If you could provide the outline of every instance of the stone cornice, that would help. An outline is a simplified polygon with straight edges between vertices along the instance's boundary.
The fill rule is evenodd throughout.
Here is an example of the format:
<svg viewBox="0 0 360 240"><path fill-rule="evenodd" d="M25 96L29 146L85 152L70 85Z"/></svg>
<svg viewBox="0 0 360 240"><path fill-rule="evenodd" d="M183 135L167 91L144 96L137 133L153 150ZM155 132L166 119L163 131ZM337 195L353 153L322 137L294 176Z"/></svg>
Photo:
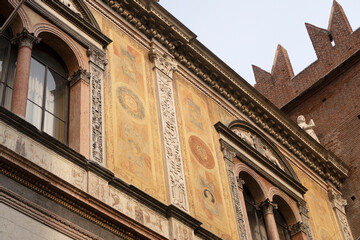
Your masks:
<svg viewBox="0 0 360 240"><path fill-rule="evenodd" d="M343 185L341 183L348 174L347 166L337 157L332 152L328 151L319 144L304 133L295 123L290 120L270 102L235 72L204 46L200 42L196 40L196 35L189 30L157 3L153 0L129 0L125 1L101 0L136 28L150 39L155 39L163 45L174 56L177 61L181 63L213 89L216 92L228 101L251 120L265 132L269 134L322 178L331 182L339 188Z"/></svg>
<svg viewBox="0 0 360 240"><path fill-rule="evenodd" d="M76 1L76 5L81 6L80 11L85 16L90 16L86 19L80 17L66 6L59 1L47 0L41 0L44 2L50 7L56 11L65 18L71 22L80 29L86 33L97 42L103 46L104 48L112 42L112 40L102 33L94 18L90 15L90 11L86 7L85 3L80 3L80 1ZM68 26L64 26L62 22L55 18L47 11L42 8L39 3L34 0L27 0L26 5L34 10L47 19L55 25L66 32L67 32ZM90 45L86 43L86 47L90 47ZM73 38L77 38L79 34ZM85 44L81 40L80 43ZM74 35L73 33L69 35Z"/></svg>

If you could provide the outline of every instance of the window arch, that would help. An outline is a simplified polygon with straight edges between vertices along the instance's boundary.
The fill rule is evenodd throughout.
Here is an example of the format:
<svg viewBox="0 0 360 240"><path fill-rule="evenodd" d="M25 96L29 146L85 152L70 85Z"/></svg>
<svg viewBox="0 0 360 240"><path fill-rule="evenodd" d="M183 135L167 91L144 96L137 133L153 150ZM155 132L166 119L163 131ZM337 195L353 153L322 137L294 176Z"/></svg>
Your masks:
<svg viewBox="0 0 360 240"><path fill-rule="evenodd" d="M11 95L14 82L14 78L16 65L16 57L17 53L16 48L13 47L10 40L13 36L10 26L6 31L3 36L0 36L0 104L6 108L10 110L11 100ZM2 25L5 20L0 14L0 25Z"/></svg>
<svg viewBox="0 0 360 240"><path fill-rule="evenodd" d="M69 85L67 79L69 74L65 64L55 51L51 49L48 45L41 43L33 47L31 60L29 81L25 116L26 120L38 128L62 142L67 142L67 130Z"/></svg>
<svg viewBox="0 0 360 240"><path fill-rule="evenodd" d="M269 239L267 237L265 223L264 218L262 213L257 207L255 204L255 201L248 188L244 184L243 189L243 193L245 204L251 235L253 240L265 240Z"/></svg>

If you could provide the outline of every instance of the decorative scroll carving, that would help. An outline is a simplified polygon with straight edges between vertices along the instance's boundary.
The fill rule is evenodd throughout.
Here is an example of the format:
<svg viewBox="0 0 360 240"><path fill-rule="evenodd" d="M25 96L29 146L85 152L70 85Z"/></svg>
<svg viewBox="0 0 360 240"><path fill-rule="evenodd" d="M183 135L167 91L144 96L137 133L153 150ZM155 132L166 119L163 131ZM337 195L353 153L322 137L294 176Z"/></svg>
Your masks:
<svg viewBox="0 0 360 240"><path fill-rule="evenodd" d="M89 49L87 52L88 56L89 56L90 70L91 77L90 78L91 99L90 104L91 114L90 118L91 120L91 124L90 135L91 133L90 142L91 149L90 152L90 159L104 165L104 139L103 135L104 131L103 120L103 87L102 85L104 69L107 63L107 61L102 53Z"/></svg>
<svg viewBox="0 0 360 240"><path fill-rule="evenodd" d="M183 210L188 211L187 193L186 188L181 152L180 145L177 122L176 119L175 105L172 82L172 74L176 69L176 64L167 56L156 51L153 47L149 55L149 56L154 65L154 70L157 83L158 97L160 105L160 109L162 126L165 152L165 157L168 173L171 203Z"/></svg>
<svg viewBox="0 0 360 240"><path fill-rule="evenodd" d="M78 15L82 17L82 14L75 8L73 3L69 0L59 0L60 2L66 6L71 10Z"/></svg>
<svg viewBox="0 0 360 240"><path fill-rule="evenodd" d="M40 43L41 38L35 37L33 33L29 33L27 29L25 28L24 27L21 33L17 33L16 37L10 42L13 44L18 45L19 48L23 47L27 47L31 49L36 44Z"/></svg>
<svg viewBox="0 0 360 240"><path fill-rule="evenodd" d="M284 168L280 163L278 159L269 146L264 143L259 137L252 133L244 130L236 128L231 130L249 145L254 148L259 152L266 158L281 169L284 170Z"/></svg>
<svg viewBox="0 0 360 240"><path fill-rule="evenodd" d="M258 206L258 208L260 208L264 215L267 214L272 214L274 209L277 209L278 208L277 204L274 203L270 201L271 200L267 198L265 201L261 202Z"/></svg>
<svg viewBox="0 0 360 240"><path fill-rule="evenodd" d="M333 209L340 225L341 232L344 240L352 240L353 238L347 219L345 211L345 207L347 204L347 200L343 199L341 195L337 193L332 189L328 188L328 195L330 200L332 204Z"/></svg>
<svg viewBox="0 0 360 240"><path fill-rule="evenodd" d="M164 73L164 74L172 79L172 73L176 71L177 69L177 64L175 64L173 60L167 55L165 54L161 54L157 51L156 50L154 46L153 46L149 54L150 61L151 60L154 64L156 68L157 68Z"/></svg>
<svg viewBox="0 0 360 240"><path fill-rule="evenodd" d="M306 235L307 229L307 227L303 224L305 223L300 222L296 222L298 223L294 224L289 227L291 237L292 236L293 236L301 232L304 232Z"/></svg>
<svg viewBox="0 0 360 240"><path fill-rule="evenodd" d="M302 218L302 224L305 229L305 232L307 236L308 240L312 240L314 239L313 236L310 226L309 220L309 216L308 214L309 210L306 205L306 202L298 202L298 206L301 218Z"/></svg>
<svg viewBox="0 0 360 240"><path fill-rule="evenodd" d="M86 71L87 70L80 67L77 71L73 73L73 75L69 78L70 82L70 86L72 86L76 84L79 80L83 80L87 83L89 84L90 82L90 77L91 77L90 73Z"/></svg>
<svg viewBox="0 0 360 240"><path fill-rule="evenodd" d="M234 207L236 215L238 230L240 238L245 240L248 239L248 234L247 236L245 221L242 206L240 201L239 190L238 181L241 183L240 179L235 176L234 169L234 163L233 159L236 155L235 151L232 148L232 147L223 141L221 141L222 149L224 157L226 168L228 180L230 184L230 188Z"/></svg>

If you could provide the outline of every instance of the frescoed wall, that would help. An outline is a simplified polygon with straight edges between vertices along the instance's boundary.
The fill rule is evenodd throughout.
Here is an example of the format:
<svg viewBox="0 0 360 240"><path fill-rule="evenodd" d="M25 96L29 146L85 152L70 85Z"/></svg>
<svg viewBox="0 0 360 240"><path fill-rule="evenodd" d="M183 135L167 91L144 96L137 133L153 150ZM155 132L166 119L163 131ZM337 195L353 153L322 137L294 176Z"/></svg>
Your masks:
<svg viewBox="0 0 360 240"><path fill-rule="evenodd" d="M220 148L218 140L218 134L213 126L214 123L220 120L230 120L232 117L215 105L209 104L210 100L198 90L190 84L179 74L174 74L175 86L175 99L178 110L179 133L182 144L183 156L190 206L190 210L193 211L193 215L201 221L205 227L212 231L224 239L236 239L237 234L234 220L233 209L226 178L222 177L225 172L223 164L224 160L220 158L217 152ZM217 112L213 116L209 117L211 112ZM219 119L221 114L223 119Z"/></svg>
<svg viewBox="0 0 360 240"><path fill-rule="evenodd" d="M327 191L319 186L315 181L311 179L296 167L293 167L300 181L308 190L304 197L308 207L309 211L310 222L314 237L314 239L342 239L341 233L329 199Z"/></svg>
<svg viewBox="0 0 360 240"><path fill-rule="evenodd" d="M161 144L159 136L159 127L157 111L155 100L155 95L154 85L151 74L151 66L148 57L147 50L142 48L136 43L118 30L105 28L113 41L109 49L109 61L108 65L109 73L104 84L105 97L106 137L107 165L110 170L114 171L115 175L126 182L135 186L163 202L166 202L165 181L161 151ZM104 23L107 27L111 25Z"/></svg>

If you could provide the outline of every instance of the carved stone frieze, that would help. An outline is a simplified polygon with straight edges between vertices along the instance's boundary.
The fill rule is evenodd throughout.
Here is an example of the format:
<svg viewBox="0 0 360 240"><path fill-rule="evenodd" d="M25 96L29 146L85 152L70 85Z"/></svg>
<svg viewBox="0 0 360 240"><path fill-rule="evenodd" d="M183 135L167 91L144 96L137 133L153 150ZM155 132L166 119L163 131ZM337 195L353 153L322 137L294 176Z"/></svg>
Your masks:
<svg viewBox="0 0 360 240"><path fill-rule="evenodd" d="M330 200L332 204L333 209L340 225L341 232L343 239L348 240L352 240L353 238L347 219L345 211L345 207L347 204L347 200L343 199L341 195L334 190L330 188L328 190L328 195Z"/></svg>
<svg viewBox="0 0 360 240"><path fill-rule="evenodd" d="M16 37L13 39L12 39L11 43L14 44L18 45L19 48L23 47L27 47L31 49L36 44L40 43L41 38L35 37L33 33L29 33L27 29L25 28L24 27L21 33L17 33Z"/></svg>
<svg viewBox="0 0 360 240"><path fill-rule="evenodd" d="M240 178L239 180L239 178L235 176L234 167L234 161L233 159L236 155L235 151L233 150L231 146L226 143L222 141L221 140L221 145L224 157L226 168L228 180L229 181L232 198L232 200L236 215L238 231L241 240L242 239L248 239L243 211L240 199L238 182L242 183Z"/></svg>
<svg viewBox="0 0 360 240"><path fill-rule="evenodd" d="M149 55L150 58L154 65L154 74L157 84L157 90L160 107L160 117L162 124L163 139L165 154L165 160L168 172L168 182L170 194L170 200L172 204L187 212L188 210L188 204L186 187L183 166L179 137L175 107L172 78L172 73L176 70L176 66L172 61L168 55L161 54L154 49L153 47Z"/></svg>
<svg viewBox="0 0 360 240"><path fill-rule="evenodd" d="M104 142L103 109L103 79L104 71L107 61L104 55L100 52L89 49L87 52L89 58L90 70L90 92L91 98L90 105L90 109L91 117L90 115L91 124L90 135L91 133L90 142L90 159L104 165Z"/></svg>
<svg viewBox="0 0 360 240"><path fill-rule="evenodd" d="M309 210L306 205L306 202L298 202L298 207L300 214L300 215L302 219L302 225L305 229L305 232L307 236L308 240L312 240L314 239L313 236L311 228L310 229L309 217L308 212L309 214Z"/></svg>

